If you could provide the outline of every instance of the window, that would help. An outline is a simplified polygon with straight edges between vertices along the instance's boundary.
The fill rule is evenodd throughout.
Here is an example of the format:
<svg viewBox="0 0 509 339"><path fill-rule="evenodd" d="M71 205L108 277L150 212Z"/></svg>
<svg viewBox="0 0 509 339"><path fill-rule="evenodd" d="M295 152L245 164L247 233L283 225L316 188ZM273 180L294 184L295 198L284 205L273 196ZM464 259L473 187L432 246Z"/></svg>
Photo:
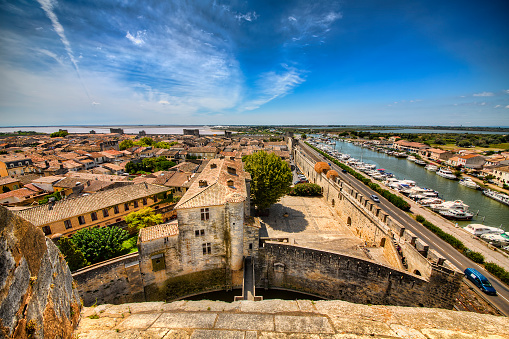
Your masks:
<svg viewBox="0 0 509 339"><path fill-rule="evenodd" d="M72 225L71 220L65 220L64 223L66 229L68 229L72 228Z"/></svg>
<svg viewBox="0 0 509 339"><path fill-rule="evenodd" d="M117 214L119 213L119 209L118 205L115 205L114 208L114 213Z"/></svg>
<svg viewBox="0 0 509 339"><path fill-rule="evenodd" d="M153 270L154 272L157 271L165 269L165 263L164 254L158 254L151 257L151 258Z"/></svg>
<svg viewBox="0 0 509 339"><path fill-rule="evenodd" d="M134 208L138 208L138 201L136 200L133 202Z"/></svg>
<svg viewBox="0 0 509 339"><path fill-rule="evenodd" d="M143 198L143 205L147 205L147 199L145 198Z"/></svg>
<svg viewBox="0 0 509 339"><path fill-rule="evenodd" d="M202 208L201 211L201 220L209 220L209 208Z"/></svg>
<svg viewBox="0 0 509 339"><path fill-rule="evenodd" d="M153 197L153 201L156 202L158 201L158 197L156 195Z"/></svg>
<svg viewBox="0 0 509 339"><path fill-rule="evenodd" d="M42 229L44 233L46 236L51 234L52 233L51 230L50 226L43 226Z"/></svg>
<svg viewBox="0 0 509 339"><path fill-rule="evenodd" d="M103 209L103 217L108 217L109 215L109 213L107 209Z"/></svg>
<svg viewBox="0 0 509 339"><path fill-rule="evenodd" d="M205 234L205 230L203 229L201 230L195 230L195 237L204 236Z"/></svg>
<svg viewBox="0 0 509 339"><path fill-rule="evenodd" d="M98 219L97 214L96 212L92 212L91 214L91 218L93 222L94 221Z"/></svg>
<svg viewBox="0 0 509 339"><path fill-rule="evenodd" d="M249 245L249 250L252 250L253 249L253 245L251 242Z"/></svg>
<svg viewBox="0 0 509 339"><path fill-rule="evenodd" d="M211 243L203 243L202 246L203 253L204 255L209 254L211 254Z"/></svg>
<svg viewBox="0 0 509 339"><path fill-rule="evenodd" d="M129 204L128 203L124 203L124 209L125 211L129 210Z"/></svg>
<svg viewBox="0 0 509 339"><path fill-rule="evenodd" d="M78 216L78 220L80 225L86 224L85 223L85 217L83 216Z"/></svg>

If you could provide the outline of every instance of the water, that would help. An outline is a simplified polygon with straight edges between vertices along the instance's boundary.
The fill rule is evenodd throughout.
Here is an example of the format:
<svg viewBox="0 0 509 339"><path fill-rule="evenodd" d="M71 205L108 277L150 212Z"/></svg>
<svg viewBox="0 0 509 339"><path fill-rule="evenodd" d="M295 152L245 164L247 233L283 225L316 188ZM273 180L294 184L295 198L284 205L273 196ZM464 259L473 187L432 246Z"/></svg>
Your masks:
<svg viewBox="0 0 509 339"><path fill-rule="evenodd" d="M257 288L255 292L255 296L263 296L263 299L270 299L293 300L299 299L300 300L324 300L316 296L306 294L288 290L270 289ZM220 291L208 292L184 298L184 300L209 300L229 302L233 302L235 296L242 296L242 289L235 289L231 291Z"/></svg>
<svg viewBox="0 0 509 339"><path fill-rule="evenodd" d="M430 188L438 191L441 198L447 201L452 200L461 200L468 205L471 212L475 213L480 212L472 221L458 221L459 226L465 226L471 223L482 223L489 226L500 227L509 232L509 207L483 195L481 191L474 190L461 185L456 181L443 178L430 171L425 170L423 166L416 165L415 163L404 158L398 158L364 148L346 142L336 141L336 149L342 153L348 153L352 158L361 159L364 163L374 164L379 168L383 168L388 172L393 173L395 177L402 180L407 179L415 181L419 187L423 187Z"/></svg>
<svg viewBox="0 0 509 339"><path fill-rule="evenodd" d="M98 134L110 133L110 128L123 128L125 134L137 134L143 130L148 134L183 134L183 129L199 129L200 135L224 134L224 131L218 130L214 130L213 128L206 126L186 126L164 125L157 126L145 125L129 125L127 126L115 125L109 126L39 126L17 127L0 127L0 132L9 133L20 131L33 131L41 133L52 133L62 129L66 130L70 133L89 133L92 129Z"/></svg>

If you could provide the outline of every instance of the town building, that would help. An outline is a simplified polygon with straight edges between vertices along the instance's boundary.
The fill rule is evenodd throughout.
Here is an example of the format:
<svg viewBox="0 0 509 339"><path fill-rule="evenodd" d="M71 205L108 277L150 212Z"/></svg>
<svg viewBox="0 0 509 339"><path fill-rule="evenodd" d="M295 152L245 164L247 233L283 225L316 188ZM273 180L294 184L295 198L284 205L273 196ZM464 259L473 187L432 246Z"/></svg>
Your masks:
<svg viewBox="0 0 509 339"><path fill-rule="evenodd" d="M29 173L33 171L32 164L32 159L22 156L14 155L4 155L0 157L0 177L14 176L15 175Z"/></svg>
<svg viewBox="0 0 509 339"><path fill-rule="evenodd" d="M53 203L37 206L15 212L21 217L32 223L35 227L40 227L47 236L62 235L70 235L83 228L99 226L106 226L123 221L127 214L145 207L151 207L156 210L162 210L170 204L164 200L169 189L162 186L143 183L125 186L75 198L61 200ZM167 215L163 214L163 218L167 218ZM169 215L169 211L164 212Z"/></svg>

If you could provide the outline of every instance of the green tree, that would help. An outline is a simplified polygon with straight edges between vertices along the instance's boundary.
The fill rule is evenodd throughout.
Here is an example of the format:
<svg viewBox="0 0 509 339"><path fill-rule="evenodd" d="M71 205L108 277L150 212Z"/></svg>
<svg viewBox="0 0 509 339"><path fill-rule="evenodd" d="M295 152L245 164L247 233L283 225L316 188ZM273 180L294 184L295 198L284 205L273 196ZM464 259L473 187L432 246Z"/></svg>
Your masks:
<svg viewBox="0 0 509 339"><path fill-rule="evenodd" d="M138 230L146 227L155 225L160 224L164 221L161 214L156 214L151 207L145 207L145 208L129 213L125 218L125 220L131 230Z"/></svg>
<svg viewBox="0 0 509 339"><path fill-rule="evenodd" d="M90 264L88 262L85 258L84 255L73 242L72 240L67 237L61 237L58 242L58 247L64 256L71 271L74 271Z"/></svg>
<svg viewBox="0 0 509 339"><path fill-rule="evenodd" d="M301 139L306 139L307 137L307 135L306 134L302 134L301 137Z"/></svg>
<svg viewBox="0 0 509 339"><path fill-rule="evenodd" d="M251 193L254 204L261 210L267 209L271 205L275 203L288 192L292 181L292 174L289 166L276 155L273 153L268 153L261 151L245 157L245 170L251 174Z"/></svg>
<svg viewBox="0 0 509 339"><path fill-rule="evenodd" d="M7 186L3 186L2 189L3 193L7 193L8 192L12 190Z"/></svg>
<svg viewBox="0 0 509 339"><path fill-rule="evenodd" d="M51 138L58 137L64 137L68 135L69 133L67 131L63 130L61 131L59 131L51 133L50 136Z"/></svg>
<svg viewBox="0 0 509 339"><path fill-rule="evenodd" d="M120 150L124 150L130 148L134 146L134 142L130 139L125 139L127 140L123 140L119 145L119 148Z"/></svg>
<svg viewBox="0 0 509 339"><path fill-rule="evenodd" d="M93 264L113 258L121 254L123 249L122 244L128 237L128 232L116 226L109 226L105 227L100 227L88 228L77 231L72 237L72 241L84 255L86 260Z"/></svg>

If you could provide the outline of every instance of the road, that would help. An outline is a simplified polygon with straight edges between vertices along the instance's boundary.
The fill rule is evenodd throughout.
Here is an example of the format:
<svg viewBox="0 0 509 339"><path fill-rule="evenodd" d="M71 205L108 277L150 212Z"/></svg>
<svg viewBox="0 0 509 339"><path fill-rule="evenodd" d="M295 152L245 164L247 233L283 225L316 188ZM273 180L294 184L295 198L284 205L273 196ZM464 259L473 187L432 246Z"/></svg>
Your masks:
<svg viewBox="0 0 509 339"><path fill-rule="evenodd" d="M498 296L490 296L479 291L479 294L489 301L508 317L509 315L509 288L492 275L481 266L468 259L455 249L432 232L423 226L406 213L399 209L348 173L343 173L341 169L333 163L331 167L339 173L340 179L349 184L366 197L375 194L380 198L380 204L385 212L411 232L424 241L433 249L456 266L462 271L468 268L475 268L489 279L492 284L498 292ZM316 161L321 161L330 162L304 143L300 143L300 149Z"/></svg>

